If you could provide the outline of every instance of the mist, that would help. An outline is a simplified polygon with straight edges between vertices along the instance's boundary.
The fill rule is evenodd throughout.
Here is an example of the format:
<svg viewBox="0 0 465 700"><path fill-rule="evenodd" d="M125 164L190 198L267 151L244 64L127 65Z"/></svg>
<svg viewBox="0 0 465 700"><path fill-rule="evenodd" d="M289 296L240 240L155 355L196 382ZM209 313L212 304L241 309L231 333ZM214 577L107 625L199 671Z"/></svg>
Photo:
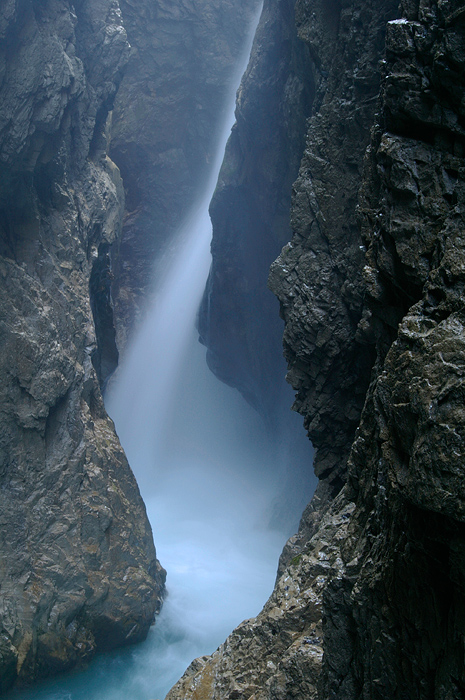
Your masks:
<svg viewBox="0 0 465 700"><path fill-rule="evenodd" d="M234 117L235 93L249 56L254 27L232 86L221 137L208 184L154 272L154 283L143 319L107 392L105 402L140 488L151 523L159 560L167 571L167 594L163 608L145 643L98 658L84 673L77 673L16 694L14 698L45 700L110 700L162 698L196 656L212 653L241 620L257 615L273 588L279 556L286 539L296 531L303 507L311 496L312 451L299 416L291 414L292 392L286 385L282 423L271 431L259 414L253 410L236 390L221 383L207 368L205 348L197 341L196 318L210 267L211 226L208 210Z"/></svg>

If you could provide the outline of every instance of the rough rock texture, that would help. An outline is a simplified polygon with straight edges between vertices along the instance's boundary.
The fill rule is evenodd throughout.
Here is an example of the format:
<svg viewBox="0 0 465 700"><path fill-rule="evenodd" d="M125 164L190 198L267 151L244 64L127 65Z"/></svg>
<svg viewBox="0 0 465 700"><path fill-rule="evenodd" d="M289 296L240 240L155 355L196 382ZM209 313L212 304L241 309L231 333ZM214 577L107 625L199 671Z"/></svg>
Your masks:
<svg viewBox="0 0 465 700"><path fill-rule="evenodd" d="M374 119L381 78L378 64L383 53L386 21L395 15L395 3L347 3L343 8L337 3L296 3L296 23L312 57L311 81L314 75L317 85L300 174L295 184L291 220L294 236L271 269L270 286L279 296L285 327L285 351L290 367L288 378L298 391L296 406L303 414L308 432L318 448L315 467L321 480L316 494L304 515L298 535L290 539L282 555L275 592L259 617L236 630L210 661L204 660L198 670L195 664L169 695L169 700L187 697L215 697L259 698L316 697L316 680L321 669L322 642L321 599L327 582L342 564L338 545L344 538L352 507L343 496L332 507L331 503L343 485L350 446L361 414L374 352L356 343L355 336L363 305L363 258L362 241L355 210L362 177L364 153L370 141L370 128ZM249 637L250 659L244 652L243 633Z"/></svg>
<svg viewBox="0 0 465 700"><path fill-rule="evenodd" d="M464 368L464 115L465 11L460 1L405 0L400 8L381 2L320 2L299 2L297 17L301 35L309 42L320 80L302 168L295 187L293 214L294 238L272 269L271 284L279 295L286 321L285 342L291 380L298 390L297 405L318 448L319 489L303 518L299 534L290 540L282 556L275 591L259 617L241 624L213 656L196 660L167 698L208 698L372 700L459 700L465 696L465 511L463 382ZM362 175L363 152L368 147Z"/></svg>
<svg viewBox="0 0 465 700"><path fill-rule="evenodd" d="M97 651L144 638L160 602L165 574L156 560L149 523L134 479L102 403L99 385L109 368L102 360L104 346L114 346L108 323L109 268L107 250L120 230L123 195L119 171L105 155L104 126L129 50L117 2L113 0L42 0L2 0L0 7L0 410L2 415L0 433L0 558L0 689L71 668Z"/></svg>
<svg viewBox="0 0 465 700"><path fill-rule="evenodd" d="M246 399L268 420L276 422L276 414L280 407L284 369L282 359L282 324L279 320L276 300L267 288L266 282L270 265L290 236L289 221L291 186L296 176L304 145L305 121L309 114L314 91L308 48L297 38L293 0L265 1L255 38L250 63L238 92L236 119L210 209L213 224L212 267L200 313L199 329L202 342L207 346L207 362L214 373L223 381L239 389Z"/></svg>
<svg viewBox="0 0 465 700"><path fill-rule="evenodd" d="M465 185L463 76L465 65L465 15L462 2L403 3L403 20L388 23L381 113L373 133L361 199L362 230L368 249L366 268L367 306L360 335L377 343L376 370L350 460L350 496L357 504L350 530L351 540L343 559L357 563L349 574L343 573L339 591L331 584L327 592L327 626L350 629L350 663L343 667L335 665L337 637L330 634L325 650L324 687L336 697L457 698L465 697L465 489L463 442L465 426L463 410L464 318L463 314Z"/></svg>
<svg viewBox="0 0 465 700"><path fill-rule="evenodd" d="M322 598L328 577L338 575L341 563L339 548L347 533L347 528L353 506L340 499L341 503L336 502L329 517L322 518L317 536L308 542L305 549L290 560L279 576L272 595L258 616L239 625L212 656L196 659L178 683L167 695L166 700L215 700L230 698L258 700L264 698L284 700L291 698L317 699L317 684L321 671L322 651Z"/></svg>
<svg viewBox="0 0 465 700"><path fill-rule="evenodd" d="M315 473L330 486L334 495L341 486L350 445L359 420L369 377L372 354L355 343L354 336L361 314L364 290L361 272L363 265L364 252L355 213L358 191L361 182L364 152L369 141L380 81L378 63L382 55L386 20L393 16L396 5L392 0L369 2L299 2L296 14L301 37L308 42L315 65L318 85L314 108L307 135L307 143L298 178L294 185L292 219L293 238L272 267L269 286L278 296L285 321L284 348L289 367L288 380L297 391L295 406L304 416L310 438L317 449Z"/></svg>
<svg viewBox="0 0 465 700"><path fill-rule="evenodd" d="M142 3L136 0L121 0L120 4L132 51L131 58L116 99L112 122L111 156L121 170L126 192L126 209L123 232L118 252L113 252L115 279L113 288L118 346L122 351L128 332L139 315L152 279L154 262L166 248L202 187L215 150L223 115L224 100L228 93L238 57L243 50L251 21L259 5L259 0L205 0L181 3L165 0Z"/></svg>

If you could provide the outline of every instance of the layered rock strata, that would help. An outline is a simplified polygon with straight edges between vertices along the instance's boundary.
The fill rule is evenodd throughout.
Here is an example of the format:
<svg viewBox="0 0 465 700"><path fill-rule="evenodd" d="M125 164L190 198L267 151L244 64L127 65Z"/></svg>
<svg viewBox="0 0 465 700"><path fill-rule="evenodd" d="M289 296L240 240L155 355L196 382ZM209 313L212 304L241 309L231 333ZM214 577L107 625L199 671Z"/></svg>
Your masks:
<svg viewBox="0 0 465 700"><path fill-rule="evenodd" d="M119 171L106 155L105 122L130 51L117 2L110 0L68 2L64 0L3 0L0 6L0 334L0 408L2 416L0 432L1 569L0 582L0 690L73 667L101 650L143 639L160 604L165 575L155 556L150 527L139 492L102 401L99 384L112 368L102 360L114 354L115 342L110 329L108 248L121 230L123 191Z"/></svg>
<svg viewBox="0 0 465 700"><path fill-rule="evenodd" d="M174 3L170 0L156 0L150 3L121 0L120 4L132 51L128 66L117 96L112 118L111 156L121 170L126 192L126 207L122 237L118 247L113 249L114 280L113 292L118 346L122 351L129 331L139 317L152 282L155 261L174 246L173 237L204 186L216 149L224 113L225 99L229 94L237 62L246 45L251 23L261 0L204 0L194 3Z"/></svg>
<svg viewBox="0 0 465 700"><path fill-rule="evenodd" d="M389 698L457 700L465 695L464 639L465 559L463 444L463 340L464 116L462 79L464 68L464 13L462 3L406 0L399 9L388 3L297 3L300 36L309 42L319 85L300 174L295 186L292 218L294 237L273 267L270 284L279 295L286 322L285 345L292 381L298 391L297 405L319 450L317 466L322 481L303 519L299 534L289 542L282 556L275 590L259 616L240 625L214 655L196 660L167 698L278 698L296 697L385 700Z"/></svg>

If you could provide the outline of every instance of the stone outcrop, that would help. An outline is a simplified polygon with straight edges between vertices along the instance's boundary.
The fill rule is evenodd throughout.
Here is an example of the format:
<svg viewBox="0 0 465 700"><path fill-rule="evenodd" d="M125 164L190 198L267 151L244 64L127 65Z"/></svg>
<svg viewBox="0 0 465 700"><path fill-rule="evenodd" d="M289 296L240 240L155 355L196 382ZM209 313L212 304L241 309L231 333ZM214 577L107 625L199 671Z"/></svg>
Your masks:
<svg viewBox="0 0 465 700"><path fill-rule="evenodd" d="M112 252L114 273L113 294L118 347L122 352L129 331L139 317L152 281L155 261L173 246L173 237L204 185L217 144L224 108L239 56L243 52L251 22L258 8L259 0L203 0L193 3L181 3L164 0L142 3L135 0L120 0L124 23L132 49L131 57L116 99L112 117L111 157L121 170L126 193L126 207L123 231L119 246Z"/></svg>
<svg viewBox="0 0 465 700"><path fill-rule="evenodd" d="M97 651L143 639L161 602L165 574L156 559L151 532L139 491L102 402L100 387L116 359L108 299L111 276L107 250L120 232L124 190L117 167L106 156L105 123L130 50L116 0L43 0L2 0L0 7L0 375L0 479L1 557L0 594L0 689L62 671L86 660Z"/></svg>
<svg viewBox="0 0 465 700"><path fill-rule="evenodd" d="M411 699L460 700L465 694L464 640L465 558L463 443L463 317L464 140L463 83L465 34L463 3L405 0L399 8L388 2L324 2L301 0L296 13L300 36L308 43L314 63L317 92L299 177L295 183L292 216L293 238L272 268L270 284L279 297L286 324L284 339L290 379L298 392L296 404L318 449L316 467L321 479L316 495L304 515L298 535L290 540L282 555L275 591L257 618L242 623L213 655L195 661L167 698L247 698L255 700L300 697L348 700Z"/></svg>
<svg viewBox="0 0 465 700"><path fill-rule="evenodd" d="M295 407L304 415L306 427L316 450L315 472L331 489L333 496L341 488L350 445L358 424L374 355L355 342L356 328L361 316L364 291L362 276L364 251L356 218L357 195L361 183L364 152L369 142L380 82L379 62L383 52L385 23L394 15L397 3L387 0L383 2L337 3L297 3L296 17L300 35L309 45L315 68L317 91L313 114L309 124L306 147L298 178L294 184L292 218L293 237L272 267L269 286L278 296L285 321L284 348L289 368L288 379L297 393Z"/></svg>
<svg viewBox="0 0 465 700"><path fill-rule="evenodd" d="M342 563L339 550L341 542L347 535L347 529L353 507L340 498L328 516L321 519L318 532L307 544L306 548L293 557L278 578L273 593L258 616L240 624L215 653L195 660L178 683L167 695L166 700L217 700L228 698L259 700L266 698L284 700L291 697L317 699L317 688L321 670L323 651L322 617L323 597L328 577L338 575Z"/></svg>
<svg viewBox="0 0 465 700"><path fill-rule="evenodd" d="M276 365L267 351L277 328L269 318L264 283L269 257L287 234L288 190L304 147L291 210L292 238L272 267L269 284L279 299L285 324L284 345L298 410L317 449L319 488L281 557L275 590L260 615L241 624L213 655L195 661L167 698L285 700L289 698L457 700L465 696L465 528L463 384L464 364L464 124L465 13L459 0L356 0L298 0L294 11L300 46L293 31L293 2L267 1L252 60L239 94L237 118L211 211L215 224L214 261L199 327L216 374L239 388L264 415L273 404ZM219 103L251 9L244 1L224 45L215 44L205 61L212 82L200 85L191 40L199 35L209 47L210 27L227 22L234 3L200 3L200 20L194 21L191 6L160 2L144 7L127 0L3 0L0 4L0 408L0 519L0 689L72 668L99 650L143 639L160 604L164 580L138 489L102 403L100 389L116 365L128 325L128 315L147 288L149 255L161 245L161 231L173 230L195 194L194 169L206 162L216 134L209 112ZM120 232L124 197L120 171L107 156L107 133L113 129L112 151L125 176L127 202L121 255L110 252ZM130 65L110 127L108 118L127 61ZM191 94L177 87L188 66L193 70ZM115 334L111 287L117 296L119 331ZM182 99L188 101L189 123L178 117ZM173 218L163 209L169 200L177 211ZM151 239L147 223L154 214L156 224ZM161 54L159 31L167 39Z"/></svg>

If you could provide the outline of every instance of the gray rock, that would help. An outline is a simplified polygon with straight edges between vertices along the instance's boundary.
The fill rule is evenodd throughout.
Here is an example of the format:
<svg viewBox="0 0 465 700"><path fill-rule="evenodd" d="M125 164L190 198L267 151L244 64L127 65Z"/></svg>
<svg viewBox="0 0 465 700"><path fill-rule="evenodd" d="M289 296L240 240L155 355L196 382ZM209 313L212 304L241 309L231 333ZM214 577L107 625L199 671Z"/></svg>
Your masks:
<svg viewBox="0 0 465 700"><path fill-rule="evenodd" d="M1 569L0 586L0 674L4 692L16 681L22 683L65 670L87 660L97 651L143 639L161 602L165 574L156 559L151 531L135 480L102 403L98 378L93 364L101 341L96 335L88 288L101 250L112 243L121 230L122 186L118 170L105 155L106 146L102 128L128 54L128 44L116 1L70 3L59 0L40 2L1 3L0 178L0 404L2 416L0 431ZM99 301L91 300L97 314Z"/></svg>
<svg viewBox="0 0 465 700"><path fill-rule="evenodd" d="M351 457L349 482L356 508L352 522L352 544L345 552L350 559L357 551L359 566L351 575L349 604L336 611L332 585L328 590L327 619L329 623L351 626L354 662L342 671L325 663L324 683L327 690L353 684L361 693L334 697L376 697L461 698L465 691L465 670L460 639L463 633L464 528L464 489L461 449L463 422L461 392L463 356L462 304L463 274L463 151L460 121L463 109L456 96L463 69L463 32L454 3L430 4L405 4L403 20L388 25L386 62L380 113L367 156L366 173L360 201L362 230L368 249L365 274L367 288L366 309L360 327L361 336L377 344L377 363ZM332 638L325 647L328 661L335 652L338 639Z"/></svg>
<svg viewBox="0 0 465 700"><path fill-rule="evenodd" d="M254 41L250 62L238 92L236 108L236 122L228 143L216 190L210 208L213 223L212 266L199 318L200 339L207 347L207 362L214 373L223 381L237 388L275 429L282 417L284 363L282 359L282 328L275 299L266 286L270 264L290 237L289 216L292 183L296 176L304 145L305 120L309 116L314 93L311 66L307 48L297 37L294 19L293 3L266 1Z"/></svg>
<svg viewBox="0 0 465 700"><path fill-rule="evenodd" d="M362 312L363 284L361 273L364 251L355 214L358 190L361 182L364 151L369 141L369 131L375 110L380 78L378 62L382 53L385 20L394 12L394 3L352 5L340 8L335 5L302 2L297 4L296 14L300 35L308 42L315 67L318 90L312 118L309 124L306 149L294 190L291 223L295 235L271 269L270 286L280 300L282 314L285 320L284 347L289 366L288 380L297 391L295 406L305 417L305 426L317 451L314 470L319 477L333 482L332 490L335 494L342 486L349 447L359 419L373 357L371 350L354 342L355 331Z"/></svg>
<svg viewBox="0 0 465 700"><path fill-rule="evenodd" d="M362 3L341 8L323 3L297 3L296 12L300 36L308 41L317 88L300 172L294 188L291 224L295 236L272 267L269 287L278 294L285 323L284 348L290 367L288 378L299 391L295 406L304 416L308 433L318 448L316 469L321 481L311 504L305 511L298 534L289 540L281 557L276 588L258 618L242 624L214 654L186 673L167 698L212 697L260 698L317 697L323 657L323 633L322 612L329 581L340 581L344 566L341 550L347 536L352 507L344 490L337 496L343 485L350 446L360 418L374 354L372 348L364 348L354 340L363 305L363 244L355 213L358 189L362 180L364 151L369 142L381 77L378 64L383 47L385 21L394 10L393 4L373 4L366 23L361 22ZM335 628L334 635L340 642L336 666L349 667L352 657L350 625ZM348 603L350 585L341 582L339 606ZM234 183L235 174L242 171L234 161L235 170L225 176ZM248 78L260 72L251 65Z"/></svg>
<svg viewBox="0 0 465 700"><path fill-rule="evenodd" d="M340 541L345 538L353 506L340 497L334 503L330 512L321 518L318 536L308 541L304 549L288 563L277 580L274 591L258 616L242 622L212 656L196 659L168 694L166 700L191 700L198 699L243 698L283 700L290 697L304 697L316 700L322 657L322 616L323 594L329 577L338 577L342 562L339 549Z"/></svg>
<svg viewBox="0 0 465 700"><path fill-rule="evenodd" d="M170 693L168 698L267 698L313 697L347 700L427 699L456 700L465 696L465 672L463 651L465 558L463 451L463 373L464 369L463 258L463 110L464 28L461 2L402 2L400 18L392 4L299 2L296 15L300 33L309 43L319 84L300 173L295 186L292 220L294 237L271 270L271 286L278 294L286 322L285 345L293 385L299 390L296 403L319 450L316 464L321 483L303 518L299 533L288 542L282 556L275 590L257 619L244 622L212 656L197 661Z"/></svg>

